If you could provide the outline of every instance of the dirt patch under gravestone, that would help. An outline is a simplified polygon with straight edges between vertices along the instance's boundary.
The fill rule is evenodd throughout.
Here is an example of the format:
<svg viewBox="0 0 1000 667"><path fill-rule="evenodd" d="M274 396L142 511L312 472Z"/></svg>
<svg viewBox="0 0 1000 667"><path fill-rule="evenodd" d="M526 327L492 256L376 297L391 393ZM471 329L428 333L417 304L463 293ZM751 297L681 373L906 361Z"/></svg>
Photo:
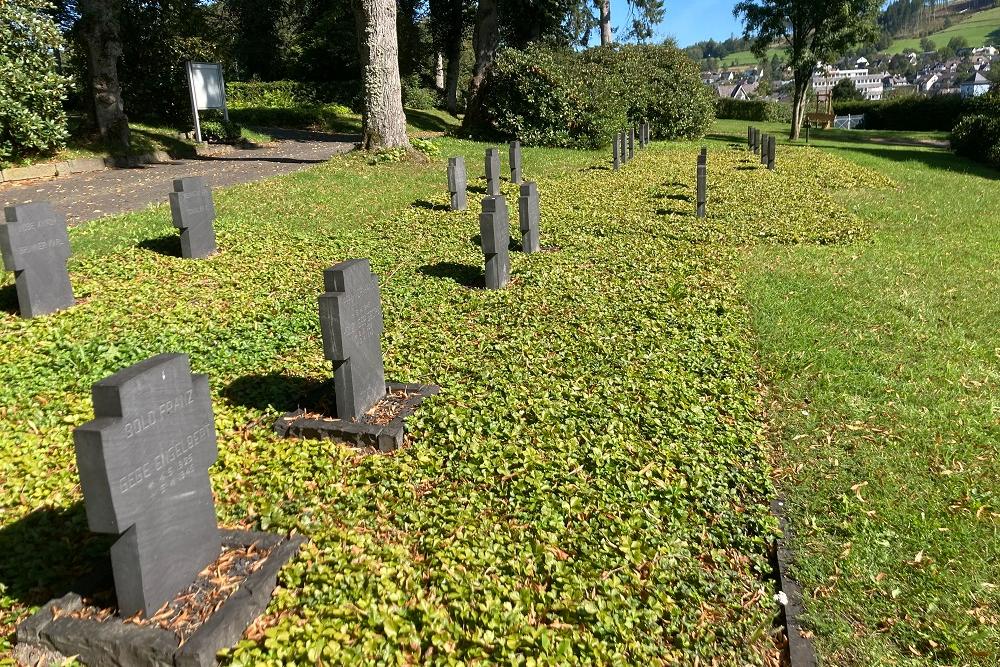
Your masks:
<svg viewBox="0 0 1000 667"><path fill-rule="evenodd" d="M6 206L49 200L58 211L64 212L70 225L114 214L140 209L152 204L166 203L174 178L200 176L213 188L239 184L300 170L325 162L333 156L353 149L358 140L356 136L305 131L268 129L276 140L260 148L232 150L218 155L175 160L170 162L123 169L112 169L48 179L0 184L0 200Z"/></svg>

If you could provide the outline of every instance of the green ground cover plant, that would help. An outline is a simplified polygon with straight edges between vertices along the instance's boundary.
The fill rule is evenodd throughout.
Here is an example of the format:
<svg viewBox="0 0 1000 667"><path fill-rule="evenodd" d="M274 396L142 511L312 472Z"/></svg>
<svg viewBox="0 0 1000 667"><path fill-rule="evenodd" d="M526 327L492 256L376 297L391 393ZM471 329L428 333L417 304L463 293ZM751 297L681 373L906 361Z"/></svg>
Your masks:
<svg viewBox="0 0 1000 667"><path fill-rule="evenodd" d="M767 510L771 475L748 311L736 286L741 253L749 246L851 244L867 237L866 224L823 187L887 186L878 175L809 147L782 151L780 170L769 173L738 146L712 151L710 219L697 222L692 201L696 144L655 144L619 173L609 170L607 152L524 149L524 168L542 192L543 242L559 251L514 258L512 285L500 293L476 289L483 277L475 203L465 212L445 211L444 164L372 163L363 155L341 156L315 169L217 192L219 255L204 261L181 260L166 206L74 227L70 268L79 304L51 318L17 319L9 274L0 285L0 334L4 341L0 398L0 650L9 650L13 625L82 571L109 541L87 533L73 462L72 428L92 417L89 384L123 367L165 350L190 353L195 371L211 376L220 454L212 474L222 524L305 533L311 544L285 571L267 617L228 659L230 663L397 664L411 662L774 664L772 585L767 553L775 525ZM408 447L390 456L367 456L329 442L277 440L269 424L331 373L321 351L316 302L323 268L350 257L370 257L382 283L387 377L404 382L434 382L444 389L411 420ZM464 154L472 166L482 157L483 144L438 138L442 156ZM812 206L804 208L793 194L809 190ZM515 212L516 187L503 184Z"/></svg>
<svg viewBox="0 0 1000 667"><path fill-rule="evenodd" d="M746 283L763 366L772 387L772 439L780 448L777 480L797 531L795 571L805 587L808 624L817 636L825 665L1000 665L1000 559L997 444L1000 424L996 390L1000 384L1000 329L997 325L1000 236L994 221L1000 202L1000 172L931 147L879 145L844 139L844 134L813 133L822 149L892 178L895 188L856 188L835 198L874 225L870 241L845 247L757 245L746 256ZM722 140L745 136L745 123L719 123L715 134ZM764 129L782 135L780 125L764 125Z"/></svg>

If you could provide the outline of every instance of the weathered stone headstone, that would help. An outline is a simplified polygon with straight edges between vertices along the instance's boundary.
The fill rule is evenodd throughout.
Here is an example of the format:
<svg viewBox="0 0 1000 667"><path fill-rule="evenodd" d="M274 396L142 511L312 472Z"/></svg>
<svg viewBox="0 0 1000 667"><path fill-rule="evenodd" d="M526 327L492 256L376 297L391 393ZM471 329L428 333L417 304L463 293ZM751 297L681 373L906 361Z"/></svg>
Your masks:
<svg viewBox="0 0 1000 667"><path fill-rule="evenodd" d="M5 268L15 273L15 282L20 315L25 318L32 318L72 306L74 299L66 264L71 251L66 225L65 216L56 213L48 202L39 202L4 208L5 222L0 225L0 250Z"/></svg>
<svg viewBox="0 0 1000 667"><path fill-rule="evenodd" d="M620 170L621 164L620 148L619 146L620 140L619 133L614 134L612 150L613 148L613 169L616 171Z"/></svg>
<svg viewBox="0 0 1000 667"><path fill-rule="evenodd" d="M752 126L748 126L748 136L747 134L748 142L748 149L752 149L753 143L753 128Z"/></svg>
<svg viewBox="0 0 1000 667"><path fill-rule="evenodd" d="M519 209L519 226L522 236L522 251L529 254L540 251L539 237L540 203L536 182L526 182L520 186Z"/></svg>
<svg viewBox="0 0 1000 667"><path fill-rule="evenodd" d="M623 164L627 164L629 160L629 157L627 149L627 133L623 131L620 134L620 144L619 151L621 155L621 159Z"/></svg>
<svg viewBox="0 0 1000 667"><path fill-rule="evenodd" d="M521 146L520 142L515 140L510 142L509 147L509 160L511 175L511 182L515 184L520 184L522 180L522 161Z"/></svg>
<svg viewBox="0 0 1000 667"><path fill-rule="evenodd" d="M751 148L752 152L756 153L759 149L760 131L758 128L753 128Z"/></svg>
<svg viewBox="0 0 1000 667"><path fill-rule="evenodd" d="M482 201L482 212L480 216L480 224L481 244L485 259L485 280L487 289L501 289L508 284L510 276L510 269L509 246L510 242L509 215L506 201L503 196L485 197Z"/></svg>
<svg viewBox="0 0 1000 667"><path fill-rule="evenodd" d="M325 357L333 363L337 418L347 421L359 418L387 394L380 340L383 329L383 321L378 280L371 270L369 259L353 259L338 264L324 271L324 293L319 298L320 323Z"/></svg>
<svg viewBox="0 0 1000 667"><path fill-rule="evenodd" d="M195 580L200 571L220 556L221 542L207 469L217 458L216 436L207 375L192 375L186 354L161 354L132 366L92 385L95 419L74 430L76 457L90 530L123 536L110 548L119 614L125 618L142 611L148 618Z"/></svg>
<svg viewBox="0 0 1000 667"><path fill-rule="evenodd" d="M760 145L760 160L761 164L766 165L767 163L767 154L770 138L768 134L763 134L761 138Z"/></svg>
<svg viewBox="0 0 1000 667"><path fill-rule="evenodd" d="M768 144L767 168L770 170L775 170L776 154L776 137L770 134Z"/></svg>
<svg viewBox="0 0 1000 667"><path fill-rule="evenodd" d="M450 206L451 210L465 210L467 206L467 175L464 157L449 157L448 170L448 185L450 196Z"/></svg>
<svg viewBox="0 0 1000 667"><path fill-rule="evenodd" d="M500 194L500 162L499 153L497 148L488 148L485 154L485 173L487 184L487 194L491 196L495 196Z"/></svg>
<svg viewBox="0 0 1000 667"><path fill-rule="evenodd" d="M698 218L706 218L707 189L707 149L703 148L698 157L697 166L696 208L696 214Z"/></svg>
<svg viewBox="0 0 1000 667"><path fill-rule="evenodd" d="M627 141L628 159L631 160L634 158L635 148L635 131L634 127L630 127L627 132Z"/></svg>
<svg viewBox="0 0 1000 667"><path fill-rule="evenodd" d="M205 258L217 250L213 222L215 218L215 210L211 192L200 177L186 177L173 180L174 191L169 194L173 225L181 230L181 244L182 256L186 258Z"/></svg>

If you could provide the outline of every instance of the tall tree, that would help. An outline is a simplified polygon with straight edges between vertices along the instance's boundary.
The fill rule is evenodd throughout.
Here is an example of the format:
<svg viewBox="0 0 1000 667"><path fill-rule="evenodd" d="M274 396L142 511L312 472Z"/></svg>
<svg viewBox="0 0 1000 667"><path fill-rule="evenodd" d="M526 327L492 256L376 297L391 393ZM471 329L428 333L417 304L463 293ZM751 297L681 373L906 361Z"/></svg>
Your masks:
<svg viewBox="0 0 1000 667"><path fill-rule="evenodd" d="M487 73L493 62L499 45L500 35L498 16L498 5L497 0L479 0L474 29L473 40L473 48L475 59L472 77L469 88L466 112L462 126L467 128L476 126L480 120L479 115L482 108L480 97L480 92Z"/></svg>
<svg viewBox="0 0 1000 667"><path fill-rule="evenodd" d="M458 89L460 84L462 48L468 22L469 7L466 0L429 0L429 8L433 40L442 53L447 62L445 77L445 95L447 107L450 113L458 114Z"/></svg>
<svg viewBox="0 0 1000 667"><path fill-rule="evenodd" d="M396 0L352 0L352 6L355 16L361 65L363 106L362 111L362 149L372 149L410 145L406 131L406 119L403 112L396 27Z"/></svg>
<svg viewBox="0 0 1000 667"><path fill-rule="evenodd" d="M601 46L609 46L612 42L611 15L611 5L610 0L597 0L598 3Z"/></svg>
<svg viewBox="0 0 1000 667"><path fill-rule="evenodd" d="M96 122L102 137L114 147L128 149L130 142L128 119L125 113L118 73L118 61L122 51L120 36L120 23L121 4L119 0L80 0L81 30L87 48L91 87Z"/></svg>
<svg viewBox="0 0 1000 667"><path fill-rule="evenodd" d="M793 114L790 136L793 140L798 138L804 114L807 91L814 71L820 61L833 61L844 51L855 44L877 36L876 17L881 4L880 0L742 0L734 6L734 15L744 20L744 38L752 40L752 49L757 58L762 58L773 43L781 40L786 46L787 62L793 71Z"/></svg>

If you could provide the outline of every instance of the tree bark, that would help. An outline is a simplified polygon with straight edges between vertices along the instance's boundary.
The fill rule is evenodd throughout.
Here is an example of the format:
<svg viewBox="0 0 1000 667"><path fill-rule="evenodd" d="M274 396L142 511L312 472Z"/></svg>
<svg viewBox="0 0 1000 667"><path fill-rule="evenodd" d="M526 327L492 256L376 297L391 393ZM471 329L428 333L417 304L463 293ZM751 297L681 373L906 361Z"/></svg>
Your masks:
<svg viewBox="0 0 1000 667"><path fill-rule="evenodd" d="M461 67L461 40L457 40L453 48L448 55L446 76L447 100L447 110L453 115L458 114L458 90L460 81Z"/></svg>
<svg viewBox="0 0 1000 667"><path fill-rule="evenodd" d="M351 0L356 22L363 86L362 132L361 146L365 150L409 145L406 129L406 121L402 106L396 26L396 0Z"/></svg>
<svg viewBox="0 0 1000 667"><path fill-rule="evenodd" d="M122 98L117 66L122 49L119 33L120 0L80 0L82 34L86 43L94 105L95 119L101 135L112 148L128 150L130 143L130 132Z"/></svg>
<svg viewBox="0 0 1000 667"><path fill-rule="evenodd" d="M810 81L812 68L811 68L808 76L799 71L794 72L794 86L793 95L792 118L790 136L790 140L797 140L800 134L800 130L804 116L806 100L806 94Z"/></svg>
<svg viewBox="0 0 1000 667"><path fill-rule="evenodd" d="M601 46L609 46L612 42L611 19L611 7L610 0L598 0L599 5L600 17Z"/></svg>
<svg viewBox="0 0 1000 667"><path fill-rule="evenodd" d="M472 127L480 120L482 105L480 94L482 84L494 60L499 43L499 28L497 10L497 0L479 0L473 39L473 47L476 58L469 89L467 106L463 126L467 128Z"/></svg>
<svg viewBox="0 0 1000 667"><path fill-rule="evenodd" d="M445 91L445 82L444 59L442 52L438 51L435 55L435 64L434 81L435 89L440 93Z"/></svg>

